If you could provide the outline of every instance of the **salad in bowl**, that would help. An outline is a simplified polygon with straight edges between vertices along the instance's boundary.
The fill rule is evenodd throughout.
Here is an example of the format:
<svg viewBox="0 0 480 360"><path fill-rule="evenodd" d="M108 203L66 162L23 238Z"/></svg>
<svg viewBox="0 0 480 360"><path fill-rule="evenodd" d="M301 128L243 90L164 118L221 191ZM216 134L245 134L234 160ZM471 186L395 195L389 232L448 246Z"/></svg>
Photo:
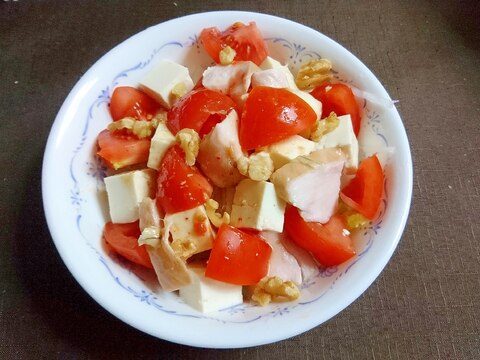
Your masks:
<svg viewBox="0 0 480 360"><path fill-rule="evenodd" d="M145 332L167 340L202 347L245 347L277 341L310 329L335 315L360 295L380 273L394 251L406 221L411 193L411 161L406 135L396 109L380 83L362 63L341 46L313 30L287 20L261 14L237 12L198 14L170 21L142 31L110 51L85 74L64 103L53 126L45 154L43 177L43 191L46 215L55 244L70 271L91 296L114 315ZM65 171L58 177L58 166ZM57 212L64 211L61 222Z"/></svg>

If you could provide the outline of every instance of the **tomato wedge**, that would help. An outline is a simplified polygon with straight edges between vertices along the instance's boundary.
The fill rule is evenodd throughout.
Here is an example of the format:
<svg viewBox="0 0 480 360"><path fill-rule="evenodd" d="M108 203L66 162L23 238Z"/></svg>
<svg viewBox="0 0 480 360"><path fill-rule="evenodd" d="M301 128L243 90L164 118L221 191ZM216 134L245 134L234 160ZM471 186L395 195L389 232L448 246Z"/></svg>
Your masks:
<svg viewBox="0 0 480 360"><path fill-rule="evenodd" d="M361 118L360 108L350 87L342 83L328 84L328 83L317 86L311 93L316 99L322 102L322 119L328 116L331 112L335 112L337 116L350 114L354 132L357 137L360 130Z"/></svg>
<svg viewBox="0 0 480 360"><path fill-rule="evenodd" d="M317 261L325 266L332 266L341 264L355 255L352 239L344 230L346 226L342 217L338 215L333 215L327 223L323 224L315 222L308 222L304 221L299 212L295 207L288 205L286 209L284 228L292 240L299 246L308 251L314 256Z"/></svg>
<svg viewBox="0 0 480 360"><path fill-rule="evenodd" d="M380 205L383 191L384 179L384 174L376 154L361 161L355 177L343 188L340 194L342 200L352 208L367 218L371 220L374 218Z"/></svg>
<svg viewBox="0 0 480 360"><path fill-rule="evenodd" d="M148 254L145 247L138 245L138 239L140 235L139 221L131 223L120 224L109 222L105 224L103 236L105 240L117 253L130 261L148 268L153 268Z"/></svg>
<svg viewBox="0 0 480 360"><path fill-rule="evenodd" d="M270 256L272 251L270 246L258 235L251 232L246 232L226 224L222 224L218 230L210 255L205 272L205 276L216 280L238 285L252 285L258 283L263 277L267 275Z"/></svg>
<svg viewBox="0 0 480 360"><path fill-rule="evenodd" d="M125 117L132 117L139 120L147 120L152 118L156 114L160 107L160 106L157 102L142 91L133 87L126 86L116 87L113 92L109 106L110 106L110 112L114 121L120 120Z"/></svg>
<svg viewBox="0 0 480 360"><path fill-rule="evenodd" d="M127 135L121 132L112 132L106 129L100 132L97 139L99 150L97 153L105 162L108 167L116 170L126 166L142 163L148 160L150 145L150 139L139 139L135 136L131 135Z"/></svg>
<svg viewBox="0 0 480 360"><path fill-rule="evenodd" d="M240 120L239 139L242 147L244 151L252 150L258 147L269 145L297 134L310 127L315 123L317 117L313 109L301 98L286 89L257 86L252 89L244 105L243 113Z"/></svg>
<svg viewBox="0 0 480 360"><path fill-rule="evenodd" d="M157 198L156 199L157 205L168 214L188 210L204 203L209 199L212 193L213 189L209 182L199 171L196 167L187 165L185 161L185 155L183 151L178 145L174 145L167 150L163 158L159 169Z"/></svg>
<svg viewBox="0 0 480 360"><path fill-rule="evenodd" d="M184 128L189 128L198 132L201 137L209 133L214 126L225 118L229 111L236 108L235 102L229 97L219 92L203 88L192 92L181 98L170 110L167 115L167 126L174 135L180 130Z"/></svg>
<svg viewBox="0 0 480 360"><path fill-rule="evenodd" d="M240 22L237 22L232 25L222 32L216 27L204 28L200 34L200 41L214 61L218 64L220 63L219 54L222 49L228 46L236 51L235 61L252 61L258 66L264 61L268 54L267 46L258 27L254 21L246 25Z"/></svg>

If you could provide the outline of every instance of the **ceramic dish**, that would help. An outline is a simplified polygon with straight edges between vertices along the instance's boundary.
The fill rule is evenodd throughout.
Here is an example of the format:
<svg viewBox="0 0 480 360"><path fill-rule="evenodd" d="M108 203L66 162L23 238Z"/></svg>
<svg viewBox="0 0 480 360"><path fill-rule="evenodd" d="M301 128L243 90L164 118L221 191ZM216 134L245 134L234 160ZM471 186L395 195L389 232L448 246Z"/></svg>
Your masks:
<svg viewBox="0 0 480 360"><path fill-rule="evenodd" d="M178 343L201 347L227 348L246 347L275 342L301 333L321 324L344 309L364 292L378 276L392 255L401 237L409 210L412 186L412 165L408 141L402 122L385 89L365 65L339 44L316 31L288 20L263 14L244 12L209 12L174 19L149 28L128 39L107 53L86 72L67 97L56 118L49 137L43 164L43 195L46 217L53 240L65 264L82 287L104 308L120 319L138 329L159 338ZM296 302L272 304L265 307L254 306L248 303L211 314L201 314L183 303L176 294L161 292L150 273L143 273L105 252L101 240L102 229L109 216L105 206L103 177L106 171L95 158L96 136L110 121L108 109L109 98L115 86L124 84L136 86L140 78L160 59L167 58L188 66L195 81L211 61L198 42L197 36L202 28L212 26L224 28L236 21L255 21L266 39L271 55L295 70L300 64L313 58L324 57L333 61L336 78L362 90L368 99L363 101L363 125L360 138L361 147L365 155L378 151L383 156L393 149L386 170L385 193L379 216L356 236L358 256L338 267L320 268L317 276L302 286L301 298Z"/></svg>

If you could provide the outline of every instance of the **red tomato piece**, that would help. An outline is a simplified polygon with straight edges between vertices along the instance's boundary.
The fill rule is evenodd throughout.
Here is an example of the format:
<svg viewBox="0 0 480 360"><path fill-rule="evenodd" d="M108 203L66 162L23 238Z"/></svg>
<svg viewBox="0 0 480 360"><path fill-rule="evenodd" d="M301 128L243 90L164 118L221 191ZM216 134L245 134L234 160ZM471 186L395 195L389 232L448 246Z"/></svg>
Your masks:
<svg viewBox="0 0 480 360"><path fill-rule="evenodd" d="M355 176L342 190L340 194L342 200L352 208L367 218L371 220L375 217L381 202L381 198L383 193L384 175L381 165L376 155L370 157L362 160Z"/></svg>
<svg viewBox="0 0 480 360"><path fill-rule="evenodd" d="M286 89L257 86L252 89L245 103L242 115L240 120L239 139L241 145L244 151L252 150L258 147L269 145L299 133L313 125L317 118L316 114L312 108L301 98Z"/></svg>
<svg viewBox="0 0 480 360"><path fill-rule="evenodd" d="M352 240L345 232L346 227L343 218L338 215L333 215L327 223L323 224L316 222L308 222L304 221L299 212L295 207L288 205L286 209L284 228L290 237L297 245L310 252L318 262L326 266L332 266L340 264L351 258L355 253Z"/></svg>
<svg viewBox="0 0 480 360"><path fill-rule="evenodd" d="M100 132L97 139L99 148L97 155L103 159L108 167L116 170L126 166L142 163L148 160L150 145L150 139L139 139L135 136L125 134L121 132L112 132L106 129Z"/></svg>
<svg viewBox="0 0 480 360"><path fill-rule="evenodd" d="M132 117L139 120L147 120L152 118L160 108L160 105L152 98L142 91L133 87L126 86L116 87L113 92L109 106L110 106L110 112L114 121L116 121L125 117Z"/></svg>
<svg viewBox="0 0 480 360"><path fill-rule="evenodd" d="M196 167L187 165L185 161L185 155L183 151L178 145L174 145L167 150L163 158L159 169L157 199L156 197L157 205L168 214L188 210L204 203L209 199L212 193L213 189L209 182L199 171Z"/></svg>
<svg viewBox="0 0 480 360"><path fill-rule="evenodd" d="M263 277L267 275L270 256L272 251L270 246L259 236L252 233L248 233L226 224L222 224L218 230L210 255L205 272L205 276L210 278L228 283L239 285L252 285L258 283Z"/></svg>
<svg viewBox="0 0 480 360"><path fill-rule="evenodd" d="M232 25L222 32L217 27L212 27L203 29L200 35L200 40L208 53L217 64L220 63L219 54L222 49L229 46L236 51L235 61L251 61L258 65L264 61L268 54L268 49L260 31L255 22L251 22L247 25L237 22Z"/></svg>
<svg viewBox="0 0 480 360"><path fill-rule="evenodd" d="M316 87L311 93L316 99L322 102L322 119L328 116L331 112L335 112L337 116L340 116L348 114L350 115L355 135L358 136L359 130L360 130L361 116L360 109L355 97L350 87L341 83L337 83L335 84L323 84Z"/></svg>
<svg viewBox="0 0 480 360"><path fill-rule="evenodd" d="M122 224L109 222L105 224L103 236L105 240L117 253L130 261L148 268L153 268L148 254L145 247L138 245L138 239L140 235L139 221Z"/></svg>
<svg viewBox="0 0 480 360"><path fill-rule="evenodd" d="M198 132L201 137L209 133L214 126L225 118L229 111L236 108L235 102L230 98L222 93L204 88L191 92L179 100L170 110L167 115L167 126L174 135L180 130L184 128L189 128Z"/></svg>

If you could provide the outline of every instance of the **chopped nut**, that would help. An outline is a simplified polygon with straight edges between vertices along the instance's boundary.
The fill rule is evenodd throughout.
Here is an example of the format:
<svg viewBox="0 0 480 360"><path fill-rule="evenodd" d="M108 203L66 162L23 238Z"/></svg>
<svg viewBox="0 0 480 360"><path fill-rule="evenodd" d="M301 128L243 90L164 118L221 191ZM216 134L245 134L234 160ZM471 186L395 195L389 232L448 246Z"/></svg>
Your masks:
<svg viewBox="0 0 480 360"><path fill-rule="evenodd" d="M273 172L274 168L273 162L268 152L262 151L261 152L251 155L249 159L248 175L250 179L257 181L265 181L269 179Z"/></svg>
<svg viewBox="0 0 480 360"><path fill-rule="evenodd" d="M331 112L328 117L318 121L314 124L313 129L310 135L310 139L313 141L318 142L322 136L336 129L339 125L340 121L335 113Z"/></svg>
<svg viewBox="0 0 480 360"><path fill-rule="evenodd" d="M268 180L272 174L274 170L273 160L271 158L268 152L260 151L260 152L253 154L249 157L242 157L238 159L236 164L239 171L242 175L247 176L252 180L259 181Z"/></svg>
<svg viewBox="0 0 480 360"><path fill-rule="evenodd" d="M186 159L186 163L191 166L195 165L196 158L198 155L199 150L200 138L198 134L195 130L186 128L179 131L176 136L176 141L181 147L185 153Z"/></svg>
<svg viewBox="0 0 480 360"><path fill-rule="evenodd" d="M236 165L238 170L242 175L247 176L248 176L249 160L249 158L247 157L242 157L238 159Z"/></svg>
<svg viewBox="0 0 480 360"><path fill-rule="evenodd" d="M255 287L251 299L256 302L262 306L264 306L272 302L281 302L297 300L300 295L300 292L297 286L294 282L290 281L284 281L277 276L271 277L266 276Z"/></svg>
<svg viewBox="0 0 480 360"><path fill-rule="evenodd" d="M179 98L185 95L188 91L187 87L186 86L183 82L179 82L181 83L176 84L171 91L171 94L177 98Z"/></svg>
<svg viewBox="0 0 480 360"><path fill-rule="evenodd" d="M232 48L229 46L224 47L219 53L219 58L221 66L222 65L228 65L232 63L236 55L236 51Z"/></svg>
<svg viewBox="0 0 480 360"><path fill-rule="evenodd" d="M369 220L361 214L357 212L340 199L338 203L338 208L337 212L343 216L346 220L346 227L348 231L353 231L364 227L368 225Z"/></svg>
<svg viewBox="0 0 480 360"><path fill-rule="evenodd" d="M214 226L218 228L219 227L223 224L229 224L230 222L230 215L226 212L223 213L223 216L216 212L216 211L219 207L219 206L218 202L212 199L210 199L206 202L205 206L207 215L210 221Z"/></svg>
<svg viewBox="0 0 480 360"><path fill-rule="evenodd" d="M309 62L301 67L298 72L295 81L298 87L302 90L310 90L319 85L331 79L332 77L331 71L332 65L330 61L326 59L317 59Z"/></svg>
<svg viewBox="0 0 480 360"><path fill-rule="evenodd" d="M127 117L113 122L108 125L108 130L114 132L114 131L125 130L127 133L136 135L139 138L148 138L152 136L155 130L158 125L157 121L137 120L131 117Z"/></svg>

